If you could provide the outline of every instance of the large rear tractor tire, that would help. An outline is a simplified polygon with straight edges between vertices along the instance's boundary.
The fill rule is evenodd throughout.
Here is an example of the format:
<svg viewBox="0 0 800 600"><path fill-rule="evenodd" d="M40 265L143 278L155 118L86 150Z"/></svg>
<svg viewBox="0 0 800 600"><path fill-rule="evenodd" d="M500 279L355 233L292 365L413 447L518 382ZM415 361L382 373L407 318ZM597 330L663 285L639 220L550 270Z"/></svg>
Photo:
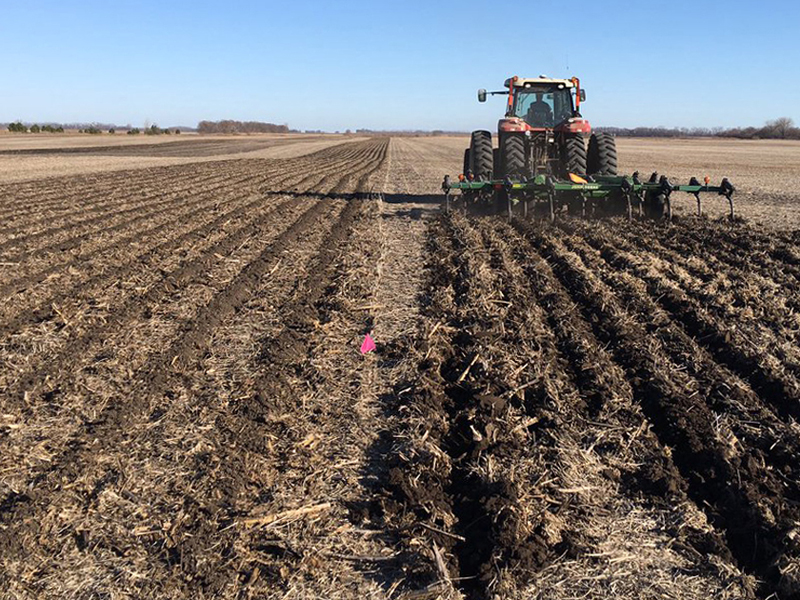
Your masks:
<svg viewBox="0 0 800 600"><path fill-rule="evenodd" d="M591 135L588 146L587 165L587 173L590 175L596 175L617 176L617 155L615 142L615 138L611 135L607 133L595 133Z"/></svg>
<svg viewBox="0 0 800 600"><path fill-rule="evenodd" d="M571 173L582 177L586 175L587 171L587 156L583 136L580 134L568 134L563 137L561 152L561 160L565 178Z"/></svg>
<svg viewBox="0 0 800 600"><path fill-rule="evenodd" d="M523 138L518 135L507 135L502 139L500 152L503 168L503 174L513 179L521 177L525 175L525 143Z"/></svg>
<svg viewBox="0 0 800 600"><path fill-rule="evenodd" d="M462 172L465 176L470 169L470 149L468 148L464 150L463 168Z"/></svg>
<svg viewBox="0 0 800 600"><path fill-rule="evenodd" d="M492 138L490 131L476 131L472 133L469 154L469 168L472 172L475 180L483 180L488 181L492 179L494 174Z"/></svg>

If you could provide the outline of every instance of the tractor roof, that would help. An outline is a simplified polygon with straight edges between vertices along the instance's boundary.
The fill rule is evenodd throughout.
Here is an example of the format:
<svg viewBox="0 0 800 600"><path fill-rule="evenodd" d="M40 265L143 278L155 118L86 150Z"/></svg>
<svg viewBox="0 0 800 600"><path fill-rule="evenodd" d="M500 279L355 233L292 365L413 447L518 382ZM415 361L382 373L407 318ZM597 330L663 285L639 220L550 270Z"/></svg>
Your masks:
<svg viewBox="0 0 800 600"><path fill-rule="evenodd" d="M550 78L544 75L541 75L537 78L524 78L520 77L507 79L504 84L507 88L511 86L512 80L515 87L528 87L532 85L562 85L567 88L575 87L573 81L569 79L556 79Z"/></svg>

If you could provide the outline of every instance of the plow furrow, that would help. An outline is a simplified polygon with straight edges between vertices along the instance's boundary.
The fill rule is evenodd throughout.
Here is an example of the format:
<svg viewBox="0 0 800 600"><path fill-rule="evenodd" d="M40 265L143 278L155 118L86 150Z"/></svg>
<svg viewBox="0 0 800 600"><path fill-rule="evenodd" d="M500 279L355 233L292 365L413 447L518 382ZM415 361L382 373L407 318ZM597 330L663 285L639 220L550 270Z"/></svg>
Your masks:
<svg viewBox="0 0 800 600"><path fill-rule="evenodd" d="M102 444L110 444L124 435L127 427L141 417L158 408L150 400L160 401L165 393L169 397L169 384L180 380L180 373L191 366L208 346L209 336L216 326L231 315L248 299L252 289L280 261L282 253L302 235L330 214L331 210L321 210L315 203L309 203L298 219L269 244L191 317L179 325L164 349L149 356L126 380L133 386L129 393L129 399L140 399L134 404L121 398L104 406L86 426ZM37 497L47 497L47 491L67 473L77 474L86 467L83 461L90 460L96 449L78 442L80 435L74 435L72 441L65 440L65 451L55 460L51 458L46 470L36 477L36 489L26 500L8 509L3 522L13 522L15 511L25 512L37 504ZM203 262L195 262L171 281L177 288L188 285L188 277L206 267ZM71 377L57 385L57 393L67 396L80 391L80 379ZM86 346L77 356L75 347L59 362L63 365L67 357L81 356L89 350L91 340L77 340L72 346L79 344ZM115 322L114 326L117 330L125 327L125 322ZM205 256L221 253L218 247ZM235 239L226 238L232 247L236 246ZM129 314L124 319L129 322L136 317ZM153 302L156 298L149 298L145 307Z"/></svg>
<svg viewBox="0 0 800 600"><path fill-rule="evenodd" d="M659 548L659 541L635 519L692 523L700 512L686 494L689 486L656 435L650 433L638 403L638 389L597 340L589 324L576 315L569 291L544 258L531 253L524 239L502 223L474 225L457 215L433 230L430 319L437 324L428 344L420 348L422 375L411 398L403 428L396 433L395 463L386 492L406 508L396 519L401 527L411 517L426 524L424 537L445 556L450 578L470 598L487 598L546 590L558 580L576 595L586 594L600 578L615 577L614 587L634 593L644 580L665 592L678 584L688 594L700 592L695 579L675 580L672 570L689 569L705 574L704 585L728 585L716 566L697 557L711 552L721 561L733 561L724 537L704 527L685 527L681 534L681 551L652 551L638 574L616 574L613 564L588 558L609 552L608 540L587 533L625 524L625 529L616 531L614 544ZM572 567L585 575L572 580L566 575ZM641 500L643 490L653 495Z"/></svg>
<svg viewBox="0 0 800 600"><path fill-rule="evenodd" d="M662 443L672 448L675 462L688 484L688 493L707 513L712 524L724 534L728 547L741 567L763 579L765 593L779 588L782 582L779 570L796 562L795 550L780 543L782 531L794 517L784 498L788 490L758 459L750 460L733 452L717 418L708 406L693 399L699 392L698 383L672 364L661 344L655 343L642 324L631 319L611 292L558 240L531 227L526 232L533 245L553 264L556 273L594 325L595 333L602 342L608 344L617 362L626 369L637 399Z"/></svg>
<svg viewBox="0 0 800 600"><path fill-rule="evenodd" d="M169 310L173 298L180 300L180 291L203 283L213 265L223 264L226 257L256 235L278 235L280 225L287 216L297 212L305 204L299 199L290 199L282 203L281 210L267 211L256 218L246 220L225 237L201 251L199 255L183 262L173 271L164 274L161 280L150 284L144 293L123 295L110 315L96 320L94 326L84 327L68 334L61 345L50 354L41 355L7 385L6 409L27 413L28 423L35 432L37 424L57 417L71 423L70 427L81 426L82 421L91 422L99 417L90 403L80 411L52 411L54 396L68 396L76 390L86 390L86 384L81 381L83 377L92 378L97 368L92 366L92 357L101 366L104 361L102 347L110 336L131 335L132 328L137 322L149 327L161 306ZM19 439L8 457L24 454L25 443L36 443L35 439ZM32 468L34 473L49 468L50 459L44 462L34 461ZM55 379L47 376L54 364L59 365L59 377ZM87 359L89 363L88 371L79 376L86 367ZM122 373L124 382L131 375ZM308 211L307 222L313 211ZM177 326L174 316L170 321ZM151 348L149 343L142 348Z"/></svg>

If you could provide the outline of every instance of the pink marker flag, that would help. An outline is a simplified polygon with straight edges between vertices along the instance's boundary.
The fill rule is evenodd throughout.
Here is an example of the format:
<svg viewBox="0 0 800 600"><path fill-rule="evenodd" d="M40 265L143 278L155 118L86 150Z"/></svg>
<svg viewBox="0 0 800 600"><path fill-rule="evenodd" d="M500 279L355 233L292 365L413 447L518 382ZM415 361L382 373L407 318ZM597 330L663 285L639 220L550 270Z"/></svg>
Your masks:
<svg viewBox="0 0 800 600"><path fill-rule="evenodd" d="M363 355L367 353L376 350L376 346L374 341L370 335L371 334L366 334L365 338L361 346L360 350Z"/></svg>

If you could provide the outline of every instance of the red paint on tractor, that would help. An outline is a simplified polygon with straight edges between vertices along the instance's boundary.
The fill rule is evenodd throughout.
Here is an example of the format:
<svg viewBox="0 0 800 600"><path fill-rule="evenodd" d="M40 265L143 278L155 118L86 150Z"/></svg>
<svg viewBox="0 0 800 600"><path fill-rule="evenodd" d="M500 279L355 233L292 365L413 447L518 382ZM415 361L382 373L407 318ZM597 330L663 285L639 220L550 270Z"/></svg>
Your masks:
<svg viewBox="0 0 800 600"><path fill-rule="evenodd" d="M560 124L554 128L554 131L560 132L581 133L591 133L592 129L588 121L580 118L573 118Z"/></svg>
<svg viewBox="0 0 800 600"><path fill-rule="evenodd" d="M498 130L502 132L523 132L532 130L531 126L521 118L517 117L510 117L499 120L498 125Z"/></svg>
<svg viewBox="0 0 800 600"><path fill-rule="evenodd" d="M514 94L514 90L515 84L518 79L518 76L514 76L510 79L509 86L509 94L508 99L507 114L510 114L513 110Z"/></svg>
<svg viewBox="0 0 800 600"><path fill-rule="evenodd" d="M573 76L570 80L575 87L576 92L575 95L575 112L579 112L581 102L580 93L580 82L578 77Z"/></svg>

